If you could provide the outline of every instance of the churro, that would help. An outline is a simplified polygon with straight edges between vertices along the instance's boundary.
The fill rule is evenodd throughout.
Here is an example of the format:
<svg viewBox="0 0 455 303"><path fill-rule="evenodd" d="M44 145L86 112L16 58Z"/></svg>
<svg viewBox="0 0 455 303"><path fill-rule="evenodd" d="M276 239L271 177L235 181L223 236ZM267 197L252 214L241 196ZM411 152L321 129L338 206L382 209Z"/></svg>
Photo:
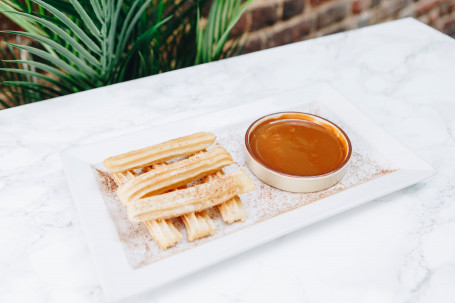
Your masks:
<svg viewBox="0 0 455 303"><path fill-rule="evenodd" d="M119 186L121 186L128 182L128 181L133 179L136 175L137 174L133 171L124 171L126 172L112 173L111 175L115 183Z"/></svg>
<svg viewBox="0 0 455 303"><path fill-rule="evenodd" d="M166 249L173 246L182 238L182 234L177 230L170 220L152 220L144 222L148 230L152 237L161 249Z"/></svg>
<svg viewBox="0 0 455 303"><path fill-rule="evenodd" d="M247 216L247 212L241 200L238 196L234 196L234 197L225 202L218 205L218 208L222 216L223 220L227 223L232 223L238 221L243 221L245 220Z"/></svg>
<svg viewBox="0 0 455 303"><path fill-rule="evenodd" d="M127 205L128 217L133 222L141 222L151 220L171 218L181 216L188 213L201 211L224 202L240 194L250 191L254 189L254 183L244 170L240 170L233 173L216 178L206 183L197 185L184 189L133 201Z"/></svg>
<svg viewBox="0 0 455 303"><path fill-rule="evenodd" d="M216 137L212 134L203 132L171 140L149 147L108 158L103 162L105 166L111 173L112 177L118 186L117 193L119 198L127 209L129 219L133 222L143 222L158 245L162 250L173 246L182 238L182 234L173 224L170 219L180 217L185 225L187 232L187 239L191 241L214 234L216 230L216 226L206 210L217 205L224 221L228 223L245 220L247 213L238 195L252 190L255 186L247 173L243 169L225 176L222 170L223 167L233 164L232 156L222 147L216 147L209 152L205 149L214 143ZM203 182L194 186L194 182L199 180Z"/></svg>
<svg viewBox="0 0 455 303"><path fill-rule="evenodd" d="M179 157L195 153L204 149L214 143L216 136L210 133L202 132L167 141L156 145L115 156L105 159L103 163L108 170L113 173L136 169L167 161Z"/></svg>
<svg viewBox="0 0 455 303"><path fill-rule="evenodd" d="M186 214L181 217L186 227L187 233L187 237L189 241L193 241L203 237L211 235L216 232L216 227L213 221L205 210L198 213L193 212L188 214Z"/></svg>
<svg viewBox="0 0 455 303"><path fill-rule="evenodd" d="M130 201L136 200L148 195L156 195L192 182L208 174L215 173L224 167L232 164L233 160L227 151L221 147L217 147L210 151L197 154L184 160L178 161L171 164L158 167L131 179L123 185L118 188L117 193L124 206Z"/></svg>
<svg viewBox="0 0 455 303"><path fill-rule="evenodd" d="M148 230L152 237L161 249L166 249L174 245L182 238L182 234L177 230L170 220L153 220L144 222ZM133 171L126 171L124 172L116 173L112 173L111 175L115 183L119 186L123 185L130 180L134 179L137 174Z"/></svg>
<svg viewBox="0 0 455 303"><path fill-rule="evenodd" d="M247 216L247 212L241 200L237 195L227 201L218 205L218 208L221 214L224 221L229 224L238 221L244 221ZM222 176L225 173L222 171L220 171L215 174L207 176L204 179L206 182Z"/></svg>

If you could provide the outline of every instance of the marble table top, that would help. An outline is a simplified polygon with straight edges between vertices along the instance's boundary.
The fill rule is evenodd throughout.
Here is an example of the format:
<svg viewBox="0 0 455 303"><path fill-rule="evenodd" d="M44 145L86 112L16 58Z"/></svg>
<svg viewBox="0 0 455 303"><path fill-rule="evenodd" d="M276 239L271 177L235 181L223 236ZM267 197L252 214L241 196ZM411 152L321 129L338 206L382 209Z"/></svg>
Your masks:
<svg viewBox="0 0 455 303"><path fill-rule="evenodd" d="M331 84L364 113L407 146L437 170L437 174L427 180L273 241L159 289L130 298L126 302L455 302L455 41L413 19L401 20L258 52L234 58L6 110L0 111L0 302L103 302L104 298L62 168L60 153L70 147L100 140L192 116L253 101L277 92L322 82Z"/></svg>

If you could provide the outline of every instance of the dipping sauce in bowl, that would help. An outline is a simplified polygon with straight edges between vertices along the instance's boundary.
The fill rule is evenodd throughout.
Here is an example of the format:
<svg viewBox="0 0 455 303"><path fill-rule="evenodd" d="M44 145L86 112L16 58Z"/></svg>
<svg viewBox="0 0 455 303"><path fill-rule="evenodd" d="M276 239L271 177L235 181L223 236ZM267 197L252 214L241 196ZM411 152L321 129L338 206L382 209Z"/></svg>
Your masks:
<svg viewBox="0 0 455 303"><path fill-rule="evenodd" d="M340 128L330 121L314 115L304 113L288 112L268 115L257 120L249 128L245 137L245 143L247 151L247 163L254 174L262 180L272 186L291 191L304 192L321 190L331 186L340 180L345 171L351 155L351 144L348 137Z"/></svg>
<svg viewBox="0 0 455 303"><path fill-rule="evenodd" d="M283 118L266 120L257 126L250 134L249 143L253 152L260 161L272 169L291 175L306 176L320 175L330 172L342 163L346 155L346 150L341 141L335 134L326 127L314 122L306 120L296 119L291 116Z"/></svg>

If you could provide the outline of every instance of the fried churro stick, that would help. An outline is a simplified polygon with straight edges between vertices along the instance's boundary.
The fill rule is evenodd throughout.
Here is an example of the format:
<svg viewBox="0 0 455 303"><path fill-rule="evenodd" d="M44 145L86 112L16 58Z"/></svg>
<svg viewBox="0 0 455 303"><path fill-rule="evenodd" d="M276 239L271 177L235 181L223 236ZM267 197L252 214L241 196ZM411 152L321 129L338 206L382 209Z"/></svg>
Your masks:
<svg viewBox="0 0 455 303"><path fill-rule="evenodd" d="M181 217L186 227L188 240L193 241L203 237L211 235L216 232L216 228L215 224L209 216L204 212L196 213L192 212ZM155 171L170 171L168 170L177 167L165 164L160 164L152 166L141 169L144 174L148 172ZM162 242L167 239L171 244L165 248L160 245L161 249L166 249L171 246L175 245L175 243L180 240L181 236L179 233L180 236L177 241L172 243L172 239L169 237L167 238L163 237L159 240ZM176 186L181 184L175 184L172 186L172 190L186 188L186 184L181 186ZM192 157L206 153L206 149L197 153ZM213 149L216 150L211 154L220 154L220 150ZM175 161L174 165L180 167ZM206 160L207 156L208 155L204 155ZM194 163L194 159L190 161ZM228 155L230 159L230 155L228 154Z"/></svg>
<svg viewBox="0 0 455 303"><path fill-rule="evenodd" d="M201 211L224 202L239 194L245 193L254 189L254 183L244 170L240 170L230 174L222 176L211 181L184 189L134 201L128 204L127 208L129 217L132 222L139 222L151 220L171 218L194 212Z"/></svg>
<svg viewBox="0 0 455 303"><path fill-rule="evenodd" d="M193 241L203 237L211 235L216 232L216 227L213 221L209 216L205 210L196 214L195 212L188 214L184 215L181 217L186 227L187 231L187 236L189 241Z"/></svg>
<svg viewBox="0 0 455 303"><path fill-rule="evenodd" d="M208 152L201 153L180 161L167 165L162 165L148 172L131 179L123 185L118 188L117 193L124 206L130 201L136 200L148 195L156 195L181 186L196 180L208 174L211 174L233 163L233 161L229 153L223 147L218 147Z"/></svg>
<svg viewBox="0 0 455 303"><path fill-rule="evenodd" d="M202 132L171 140L149 147L133 151L105 159L103 163L108 170L113 173L136 169L162 162L175 158L195 153L204 149L214 143L216 136L210 133Z"/></svg>
<svg viewBox="0 0 455 303"><path fill-rule="evenodd" d="M182 235L175 227L170 220L152 220L144 222L148 230L152 237L159 246L160 248L164 250L175 245L182 237Z"/></svg>
<svg viewBox="0 0 455 303"><path fill-rule="evenodd" d="M205 211L198 213L190 213L183 216L181 218L186 227L188 240L193 241L203 237L211 235L216 232L216 228L215 224ZM161 164L151 167L147 167L150 169L142 170L146 172L148 171L164 169L166 167L171 165ZM201 155L207 151L204 150L196 154ZM186 184L177 188L179 189L186 188Z"/></svg>
<svg viewBox="0 0 455 303"><path fill-rule="evenodd" d="M218 208L221 214L224 221L229 224L238 221L243 221L245 220L247 216L247 212L241 200L238 196L234 196L234 197L227 201L218 205Z"/></svg>
<svg viewBox="0 0 455 303"><path fill-rule="evenodd" d="M127 171L123 172L117 173L112 173L111 175L114 181L119 187L123 185L129 181L130 180L134 179L134 178L136 175L137 174L133 171Z"/></svg>
<svg viewBox="0 0 455 303"><path fill-rule="evenodd" d="M224 221L229 224L238 221L244 221L247 216L247 212L239 197L235 196L227 201L218 205L218 208L221 214ZM210 175L204 178L207 181L213 180L214 178L218 178L224 175L224 171L219 171L214 175Z"/></svg>
<svg viewBox="0 0 455 303"><path fill-rule="evenodd" d="M170 220L153 220L144 222L148 230L152 237L161 249L166 249L174 245L182 238L182 234L177 230ZM132 171L124 171L126 172L114 173L111 175L115 183L119 186L121 186L130 180L134 179L137 174Z"/></svg>

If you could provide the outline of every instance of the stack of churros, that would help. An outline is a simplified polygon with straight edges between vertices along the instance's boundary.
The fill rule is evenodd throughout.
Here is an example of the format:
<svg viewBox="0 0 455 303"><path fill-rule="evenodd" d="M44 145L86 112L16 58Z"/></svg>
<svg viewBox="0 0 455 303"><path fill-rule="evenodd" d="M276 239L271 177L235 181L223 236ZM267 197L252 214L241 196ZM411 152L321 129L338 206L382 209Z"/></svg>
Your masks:
<svg viewBox="0 0 455 303"><path fill-rule="evenodd" d="M216 147L209 151L206 149L215 142L216 136L210 133L202 132L171 140L149 147L108 158L103 162L118 186L117 193L120 200L127 209L129 219L134 223L141 222L145 224L151 235L162 250L173 246L182 238L182 234L173 224L170 219L180 217L185 224L188 240L192 241L216 233L216 227L206 210L212 207L217 206L225 222L230 223L246 220L247 213L238 195L254 190L254 184L248 174L243 169L229 174L224 174L222 169L234 163L230 154L223 147Z"/></svg>

